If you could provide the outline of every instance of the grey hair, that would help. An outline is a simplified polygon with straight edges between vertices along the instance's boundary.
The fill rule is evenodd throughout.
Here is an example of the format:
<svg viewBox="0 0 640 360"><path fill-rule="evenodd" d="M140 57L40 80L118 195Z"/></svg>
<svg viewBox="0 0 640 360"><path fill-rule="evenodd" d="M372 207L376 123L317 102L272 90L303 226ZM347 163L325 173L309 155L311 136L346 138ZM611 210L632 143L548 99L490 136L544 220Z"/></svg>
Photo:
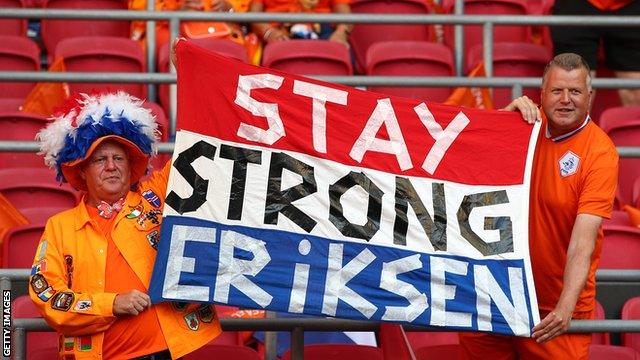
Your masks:
<svg viewBox="0 0 640 360"><path fill-rule="evenodd" d="M571 71L575 69L585 69L587 73L587 85L590 91L591 89L591 72L590 68L588 64L583 57L577 54L573 53L563 53L555 56L546 66L543 73L543 84L545 83L547 76L548 71L553 67L557 67L562 69L566 71Z"/></svg>

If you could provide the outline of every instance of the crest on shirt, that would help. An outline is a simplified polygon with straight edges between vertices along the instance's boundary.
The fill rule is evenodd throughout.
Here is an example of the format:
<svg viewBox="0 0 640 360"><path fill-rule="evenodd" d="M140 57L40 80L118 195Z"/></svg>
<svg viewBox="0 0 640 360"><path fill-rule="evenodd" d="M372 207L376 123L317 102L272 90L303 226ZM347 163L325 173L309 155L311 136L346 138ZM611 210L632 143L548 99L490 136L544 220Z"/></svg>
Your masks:
<svg viewBox="0 0 640 360"><path fill-rule="evenodd" d="M46 253L47 244L47 240L42 240L39 245L36 253L38 254L37 256L37 260L35 261L39 261L43 259Z"/></svg>
<svg viewBox="0 0 640 360"><path fill-rule="evenodd" d="M151 205L157 208L161 207L161 202L159 197L150 189L143 191L141 195L142 195L144 199L148 201Z"/></svg>
<svg viewBox="0 0 640 360"><path fill-rule="evenodd" d="M571 151L567 151L560 159L558 163L559 167L560 175L563 177L567 177L576 173L580 162L580 158L575 154Z"/></svg>
<svg viewBox="0 0 640 360"><path fill-rule="evenodd" d="M73 257L70 255L64 255L65 264L67 275L67 287L70 288L72 287L73 277L74 266L73 265Z"/></svg>
<svg viewBox="0 0 640 360"><path fill-rule="evenodd" d="M76 304L74 308L74 310L79 311L86 311L92 308L92 301L90 300L79 300Z"/></svg>
<svg viewBox="0 0 640 360"><path fill-rule="evenodd" d="M33 290L36 294L40 294L44 291L50 286L44 277L44 276L38 273L39 274L36 274L31 277L30 284Z"/></svg>
<svg viewBox="0 0 640 360"><path fill-rule="evenodd" d="M213 320L214 316L213 309L212 311L211 305L205 304L204 304L198 308L197 311L198 316L200 320L204 323L209 323Z"/></svg>
<svg viewBox="0 0 640 360"><path fill-rule="evenodd" d="M127 220L128 219L132 219L136 218L141 215L143 210L143 206L141 202L138 205L134 206L129 206L131 209L130 213L126 215Z"/></svg>
<svg viewBox="0 0 640 360"><path fill-rule="evenodd" d="M154 230L152 231L146 235L147 239L154 250L157 250L157 247L160 239L160 235L158 230Z"/></svg>
<svg viewBox="0 0 640 360"><path fill-rule="evenodd" d="M78 350L81 351L90 351L92 348L92 343L91 336L81 336L80 338L79 336L78 346Z"/></svg>
<svg viewBox="0 0 640 360"><path fill-rule="evenodd" d="M31 273L30 275L32 276L36 274L41 273L46 271L47 260L45 259L41 259L41 260L34 264L31 269Z"/></svg>
<svg viewBox="0 0 640 360"><path fill-rule="evenodd" d="M145 229L147 225L147 222L149 222L155 225L156 225L160 224L160 220L159 216L161 215L161 211L157 209L153 209L143 213L138 217L137 222L138 226L143 229Z"/></svg>
<svg viewBox="0 0 640 360"><path fill-rule="evenodd" d="M63 311L68 311L71 307L74 300L74 294L70 292L60 292L55 295L52 301L51 306L53 309Z"/></svg>
<svg viewBox="0 0 640 360"><path fill-rule="evenodd" d="M196 313L197 312L191 312L184 316L185 321L187 325L190 330L197 331L199 328L200 322Z"/></svg>
<svg viewBox="0 0 640 360"><path fill-rule="evenodd" d="M38 297L44 302L47 302L56 292L57 291L53 290L51 286L48 286L44 291L39 294L38 293Z"/></svg>
<svg viewBox="0 0 640 360"><path fill-rule="evenodd" d="M64 352L69 352L73 351L74 346L75 342L75 338L73 337L65 337L62 339Z"/></svg>

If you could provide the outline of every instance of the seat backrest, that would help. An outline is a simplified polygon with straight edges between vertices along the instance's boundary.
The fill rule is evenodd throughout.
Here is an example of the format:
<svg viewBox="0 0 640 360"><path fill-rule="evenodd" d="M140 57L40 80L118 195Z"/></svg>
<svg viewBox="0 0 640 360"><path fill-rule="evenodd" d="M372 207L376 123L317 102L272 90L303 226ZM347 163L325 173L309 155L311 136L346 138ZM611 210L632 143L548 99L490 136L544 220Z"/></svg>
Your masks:
<svg viewBox="0 0 640 360"><path fill-rule="evenodd" d="M361 345L339 344L315 344L304 346L304 360L340 360L344 359L355 360L383 360L383 354L382 349L376 347ZM282 356L282 360L290 360L291 356L290 351L288 351Z"/></svg>
<svg viewBox="0 0 640 360"><path fill-rule="evenodd" d="M415 354L417 360L436 360L440 359L455 360L460 360L465 359L463 351L462 345L458 344L445 344L441 345L436 345L424 347L416 350Z"/></svg>
<svg viewBox="0 0 640 360"><path fill-rule="evenodd" d="M144 56L142 48L138 42L126 38L107 36L93 36L91 37L76 37L64 39L59 42L55 50L55 56L64 58L65 68L71 72L130 72L141 73L146 71ZM146 84L124 83L69 83L70 92L79 92L90 93L95 90L122 90L139 98L146 98L147 88Z"/></svg>
<svg viewBox="0 0 640 360"><path fill-rule="evenodd" d="M34 257L41 237L44 230L44 223L38 224L31 224L15 227L9 230L4 237L2 247L2 263L4 268L29 268L32 266Z"/></svg>
<svg viewBox="0 0 640 360"><path fill-rule="evenodd" d="M623 346L605 345L591 344L589 348L589 360L609 360L613 359L620 360L636 360L638 356L637 352L633 349Z"/></svg>
<svg viewBox="0 0 640 360"><path fill-rule="evenodd" d="M262 61L262 66L299 75L351 75L353 72L348 48L342 44L327 40L297 40L293 41L272 43L265 46Z"/></svg>
<svg viewBox="0 0 640 360"><path fill-rule="evenodd" d="M45 223L50 217L63 211L69 209L69 207L51 206L44 206L42 207L36 207L24 208L19 210L22 215L29 220L30 223Z"/></svg>
<svg viewBox="0 0 640 360"><path fill-rule="evenodd" d="M66 38L82 36L114 36L128 38L130 34L130 21L99 20L81 20L69 19L59 20L43 19L41 23L41 31L43 42L49 54L53 54L56 47L61 40ZM126 10L128 7L126 1L120 0L48 0L45 5L46 8L75 9L94 9L117 10Z"/></svg>
<svg viewBox="0 0 640 360"><path fill-rule="evenodd" d="M464 13L476 15L528 15L527 0L464 0ZM501 25L499 26L494 26L493 37L494 43L503 42L530 42L531 31L528 26L510 25ZM481 25L466 25L464 28L464 49L471 49L478 44L482 44L483 36L483 30ZM453 36L453 26L445 26L445 43L453 48L454 43ZM452 1L449 1L443 6L447 12L452 12Z"/></svg>
<svg viewBox="0 0 640 360"><path fill-rule="evenodd" d="M2 129L0 140L20 140L33 141L37 132L48 124L49 120L42 116L38 115L14 111L15 112L0 112L0 129ZM23 152L0 152L0 169L12 167L44 167L43 159L35 153Z"/></svg>
<svg viewBox="0 0 640 360"><path fill-rule="evenodd" d="M0 35L26 36L27 24L27 19L0 19ZM0 0L0 8L20 8L24 7L23 2L19 0Z"/></svg>
<svg viewBox="0 0 640 360"><path fill-rule="evenodd" d="M367 51L366 61L367 75L392 76L452 76L454 72L453 57L450 49L444 45L422 41L385 41L372 44ZM442 102L448 98L451 93L452 88L412 87L370 87L369 90L390 95L406 97L436 102Z"/></svg>
<svg viewBox="0 0 640 360"><path fill-rule="evenodd" d="M547 63L551 60L552 56L550 50L544 46L535 44L523 43L502 42L493 44L493 76L506 77L541 77ZM502 108L507 105L512 101L511 88L493 88L493 104L495 108ZM483 49L482 44L476 44L471 50L467 59L467 71L469 71L478 65L483 59ZM540 87L523 89L523 95L526 95L536 103L540 103Z"/></svg>
<svg viewBox="0 0 640 360"><path fill-rule="evenodd" d="M239 60L245 63L248 63L248 59L246 49L241 45L231 40L221 39L203 38L201 39L190 39L189 41L201 47L225 56ZM157 68L159 72L169 72L169 44L165 43L160 48L158 55ZM166 114L169 114L169 85L161 84L159 87L159 100Z"/></svg>
<svg viewBox="0 0 640 360"><path fill-rule="evenodd" d="M621 311L621 320L640 320L640 296L636 296L627 300L624 304ZM640 333L623 333L621 338L622 344L626 347L633 349L640 352Z"/></svg>
<svg viewBox="0 0 640 360"><path fill-rule="evenodd" d="M610 334L606 333L594 332L592 335L592 344L610 345ZM605 312L603 307L601 303L596 300L596 307L595 320L605 320Z"/></svg>
<svg viewBox="0 0 640 360"><path fill-rule="evenodd" d="M349 41L354 51L358 73L364 73L366 65L366 54L369 47L376 42L385 41L401 41L405 40L420 41L430 41L432 38L432 27L424 24L388 24L384 25L366 24L355 24L349 37ZM350 5L352 13L397 14L428 14L432 12L426 1L416 0L396 0L392 1L380 0L353 0Z"/></svg>
<svg viewBox="0 0 640 360"><path fill-rule="evenodd" d="M59 184L55 178L55 173L51 170L43 167L41 168L0 168L0 191L18 210L37 207L43 207L43 203L48 207L55 207L68 209L75 206L80 200L81 194L73 189L69 184ZM20 182L15 180L20 178Z"/></svg>
<svg viewBox="0 0 640 360"><path fill-rule="evenodd" d="M640 269L640 228L631 226L617 225L608 225L603 226L604 236L602 243L602 249L599 268L604 269Z"/></svg>
<svg viewBox="0 0 640 360"><path fill-rule="evenodd" d="M633 107L620 107L610 108L604 111L600 118L599 125L609 136L616 146L640 146L640 105ZM632 192L633 184L640 175L640 158L620 158L619 163L618 189L619 201L623 204L632 204Z"/></svg>
<svg viewBox="0 0 640 360"><path fill-rule="evenodd" d="M57 358L58 348L58 337L57 333L53 331L41 332L29 331L27 334L27 359L53 359ZM13 300L12 309L12 314L17 318L41 318L41 315L28 295L22 295Z"/></svg>
<svg viewBox="0 0 640 360"><path fill-rule="evenodd" d="M0 71L36 71L40 70L40 58L38 46L31 39L21 36L0 35ZM0 82L0 97L5 98L24 98L34 86L34 82Z"/></svg>
<svg viewBox="0 0 640 360"><path fill-rule="evenodd" d="M231 345L208 344L191 353L181 358L187 360L216 359L250 360L260 360L261 358L258 352L248 347L240 345Z"/></svg>

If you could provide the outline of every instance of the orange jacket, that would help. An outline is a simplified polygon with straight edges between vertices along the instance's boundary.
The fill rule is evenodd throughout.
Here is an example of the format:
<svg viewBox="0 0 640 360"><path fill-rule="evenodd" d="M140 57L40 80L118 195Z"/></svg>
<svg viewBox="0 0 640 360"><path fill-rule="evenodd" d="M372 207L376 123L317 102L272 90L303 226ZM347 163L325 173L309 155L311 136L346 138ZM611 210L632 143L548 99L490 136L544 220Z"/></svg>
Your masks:
<svg viewBox="0 0 640 360"><path fill-rule="evenodd" d="M104 332L117 319L113 314L113 303L117 294L104 292L107 241L90 217L83 202L76 207L56 215L49 219L35 256L30 279L29 294L49 325L61 334L60 349L62 357L73 354L76 359L101 359ZM150 180L142 182L136 191L130 191L126 197L124 206L115 219L111 235L116 245L143 284L149 285L156 254L150 243L156 239L162 218L158 215L156 223L142 216L150 211L162 209L164 195L166 191L170 163L161 171L154 173ZM175 307L168 302L154 305L167 344L173 358L181 357L209 342L222 331L214 312L212 318L198 322L197 330L190 330L187 320L202 315L197 313L198 304L191 304L186 307ZM151 190L158 195L159 206L155 207L141 195L146 190ZM132 210L141 203L143 207L141 215L134 218L126 218Z"/></svg>

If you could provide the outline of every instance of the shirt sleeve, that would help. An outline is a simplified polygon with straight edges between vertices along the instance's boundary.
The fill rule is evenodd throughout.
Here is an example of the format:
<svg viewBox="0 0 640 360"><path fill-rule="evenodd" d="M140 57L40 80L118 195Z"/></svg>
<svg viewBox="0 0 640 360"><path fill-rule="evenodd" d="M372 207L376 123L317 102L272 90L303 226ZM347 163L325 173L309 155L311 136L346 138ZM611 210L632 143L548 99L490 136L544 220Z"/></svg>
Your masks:
<svg viewBox="0 0 640 360"><path fill-rule="evenodd" d="M100 292L93 293L87 292L75 292L68 287L70 279L62 249L62 240L56 234L54 222L50 219L47 223L42 237L36 252L29 282L29 295L47 323L57 331L65 335L72 336L86 335L106 330L116 319L113 313L113 303L117 294Z"/></svg>
<svg viewBox="0 0 640 360"><path fill-rule="evenodd" d="M611 147L597 155L591 165L586 171L583 181L579 199L578 210L578 214L590 214L599 216L605 218L610 218L612 213L618 174L618 155L615 148Z"/></svg>

